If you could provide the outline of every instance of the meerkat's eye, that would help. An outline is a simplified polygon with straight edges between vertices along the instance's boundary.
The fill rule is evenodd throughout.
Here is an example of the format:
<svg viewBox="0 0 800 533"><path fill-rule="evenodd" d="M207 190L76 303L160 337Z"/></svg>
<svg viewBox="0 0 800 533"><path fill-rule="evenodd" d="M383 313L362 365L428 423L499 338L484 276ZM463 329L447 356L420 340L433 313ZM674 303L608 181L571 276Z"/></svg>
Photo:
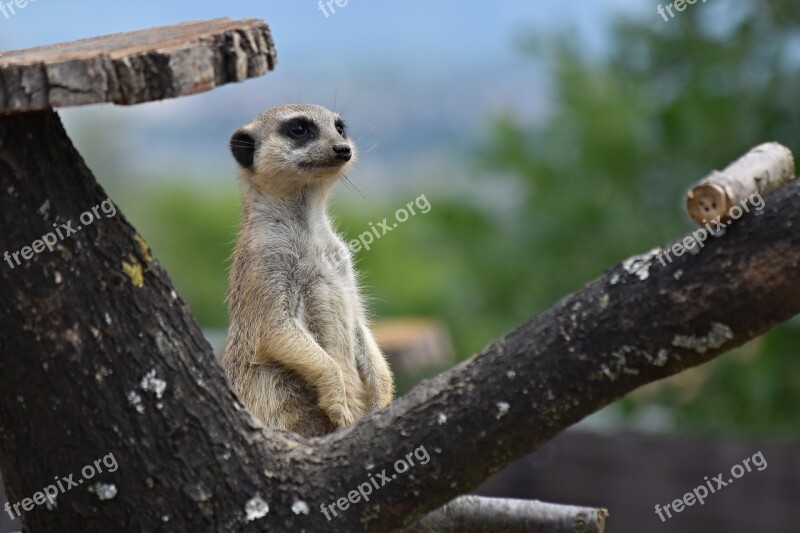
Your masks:
<svg viewBox="0 0 800 533"><path fill-rule="evenodd" d="M344 124L341 120L337 120L335 124L336 131L343 137L346 137L346 128Z"/></svg>
<svg viewBox="0 0 800 533"><path fill-rule="evenodd" d="M286 133L291 137L295 139L302 139L313 135L312 126L306 119L295 119L286 124Z"/></svg>
<svg viewBox="0 0 800 533"><path fill-rule="evenodd" d="M304 136L308 133L308 128L302 124L298 123L294 123L289 129L289 133L293 136L298 138Z"/></svg>

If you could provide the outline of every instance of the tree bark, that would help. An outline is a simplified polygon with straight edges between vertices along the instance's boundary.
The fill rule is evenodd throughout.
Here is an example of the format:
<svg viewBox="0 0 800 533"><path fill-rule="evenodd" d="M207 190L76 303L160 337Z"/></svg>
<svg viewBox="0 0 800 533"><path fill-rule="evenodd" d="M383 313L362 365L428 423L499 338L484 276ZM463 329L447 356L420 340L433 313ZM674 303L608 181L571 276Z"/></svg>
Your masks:
<svg viewBox="0 0 800 533"><path fill-rule="evenodd" d="M0 464L12 504L52 484L54 476L80 475L83 466L112 453L120 466L58 495L54 511L41 504L22 516L29 531L303 531L383 531L402 528L457 496L575 422L638 387L703 362L758 335L800 311L800 215L793 205L800 186L795 181L770 197L764 210L747 214L694 255L687 254L662 267L651 253L630 259L486 348L476 357L415 388L387 408L327 437L311 439L260 427L239 405L201 332L161 267L121 214L100 218L59 242L56 251L37 253L12 269L5 260L0 275ZM0 251L15 252L53 230L53 224L81 225L80 215L107 199L67 137L55 113L47 111L0 118ZM368 501L348 502L349 495L367 482L373 485ZM320 507L344 500L347 508L327 519Z"/></svg>

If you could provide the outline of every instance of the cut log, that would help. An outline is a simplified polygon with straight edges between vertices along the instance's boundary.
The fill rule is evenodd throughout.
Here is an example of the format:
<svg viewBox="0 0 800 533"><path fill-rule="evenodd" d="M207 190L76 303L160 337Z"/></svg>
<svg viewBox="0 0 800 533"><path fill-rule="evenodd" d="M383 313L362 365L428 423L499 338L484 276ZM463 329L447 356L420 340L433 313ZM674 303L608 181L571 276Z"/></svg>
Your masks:
<svg viewBox="0 0 800 533"><path fill-rule="evenodd" d="M690 217L699 224L703 225L718 218L723 222L731 218L731 209L737 205L742 206L751 196L758 194L763 197L779 188L795 177L795 168L793 156L789 149L777 143L772 142L759 145L721 171L715 171L703 179L687 193L686 207Z"/></svg>
<svg viewBox="0 0 800 533"><path fill-rule="evenodd" d="M127 105L187 95L209 90L217 86L262 75L275 67L278 58L266 22L254 19L241 20L221 19L197 21L34 48L0 53L0 115L41 110L53 107L82 105L107 102Z"/></svg>
<svg viewBox="0 0 800 533"><path fill-rule="evenodd" d="M608 513L606 509L599 509L547 503L538 501L498 498L486 498L475 496L462 496L453 500L443 507L432 512L405 530L406 533L458 533L466 531L477 533L502 531L507 533L603 533Z"/></svg>

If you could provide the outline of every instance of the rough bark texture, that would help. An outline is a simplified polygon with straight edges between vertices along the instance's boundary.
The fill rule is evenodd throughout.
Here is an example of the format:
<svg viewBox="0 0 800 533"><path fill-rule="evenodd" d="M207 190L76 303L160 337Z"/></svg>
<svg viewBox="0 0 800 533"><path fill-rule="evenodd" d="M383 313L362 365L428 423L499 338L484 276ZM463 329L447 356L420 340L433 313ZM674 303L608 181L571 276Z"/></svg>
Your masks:
<svg viewBox="0 0 800 533"><path fill-rule="evenodd" d="M406 533L494 533L500 531L507 533L603 533L607 514L607 510L554 504L537 501L496 498L483 498L475 496L464 496L455 499L440 509L431 513L408 528Z"/></svg>
<svg viewBox="0 0 800 533"><path fill-rule="evenodd" d="M793 155L789 149L773 141L756 147L721 171L715 171L702 180L687 193L686 206L689 216L701 225L718 218L723 222L731 218L731 209L738 205L739 209L755 193L765 196L773 192L795 177L795 168Z"/></svg>
<svg viewBox="0 0 800 533"><path fill-rule="evenodd" d="M97 220L60 242L57 251L39 253L12 269L5 262L0 270L0 463L11 502L18 502L51 484L54 476L79 475L83 466L112 452L120 467L59 495L55 511L40 505L23 516L30 531L282 531L383 531L400 528L476 486L482 480L578 420L639 386L702 363L800 312L800 210L794 209L800 184L793 182L770 197L764 210L749 212L695 255L682 255L664 268L654 261L654 252L627 261L486 348L480 355L421 385L385 409L323 439L304 439L282 432L260 430L235 399L207 343L165 273L121 215ZM107 198L68 140L56 115L50 111L0 118L0 251L16 251L69 219L79 226L79 215ZM376 480L369 500L349 505L328 520L319 509ZM100 499L97 480L115 487L114 498ZM422 447L430 460L420 461Z"/></svg>
<svg viewBox="0 0 800 533"><path fill-rule="evenodd" d="M0 115L18 112L105 102L132 104L186 95L209 90L219 85L262 75L276 66L277 57L267 24L259 20L233 20L222 18L105 36L24 50L0 53Z"/></svg>

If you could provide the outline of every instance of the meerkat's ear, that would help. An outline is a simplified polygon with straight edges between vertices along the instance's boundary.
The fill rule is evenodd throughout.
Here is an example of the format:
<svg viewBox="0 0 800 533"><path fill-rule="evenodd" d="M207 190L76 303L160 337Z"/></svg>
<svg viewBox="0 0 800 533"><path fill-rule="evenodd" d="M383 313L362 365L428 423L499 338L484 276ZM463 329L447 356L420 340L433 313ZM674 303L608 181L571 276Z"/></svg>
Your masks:
<svg viewBox="0 0 800 533"><path fill-rule="evenodd" d="M252 135L241 129L235 132L232 136L229 143L232 154L238 164L244 168L249 169L253 167L256 146L256 142Z"/></svg>

